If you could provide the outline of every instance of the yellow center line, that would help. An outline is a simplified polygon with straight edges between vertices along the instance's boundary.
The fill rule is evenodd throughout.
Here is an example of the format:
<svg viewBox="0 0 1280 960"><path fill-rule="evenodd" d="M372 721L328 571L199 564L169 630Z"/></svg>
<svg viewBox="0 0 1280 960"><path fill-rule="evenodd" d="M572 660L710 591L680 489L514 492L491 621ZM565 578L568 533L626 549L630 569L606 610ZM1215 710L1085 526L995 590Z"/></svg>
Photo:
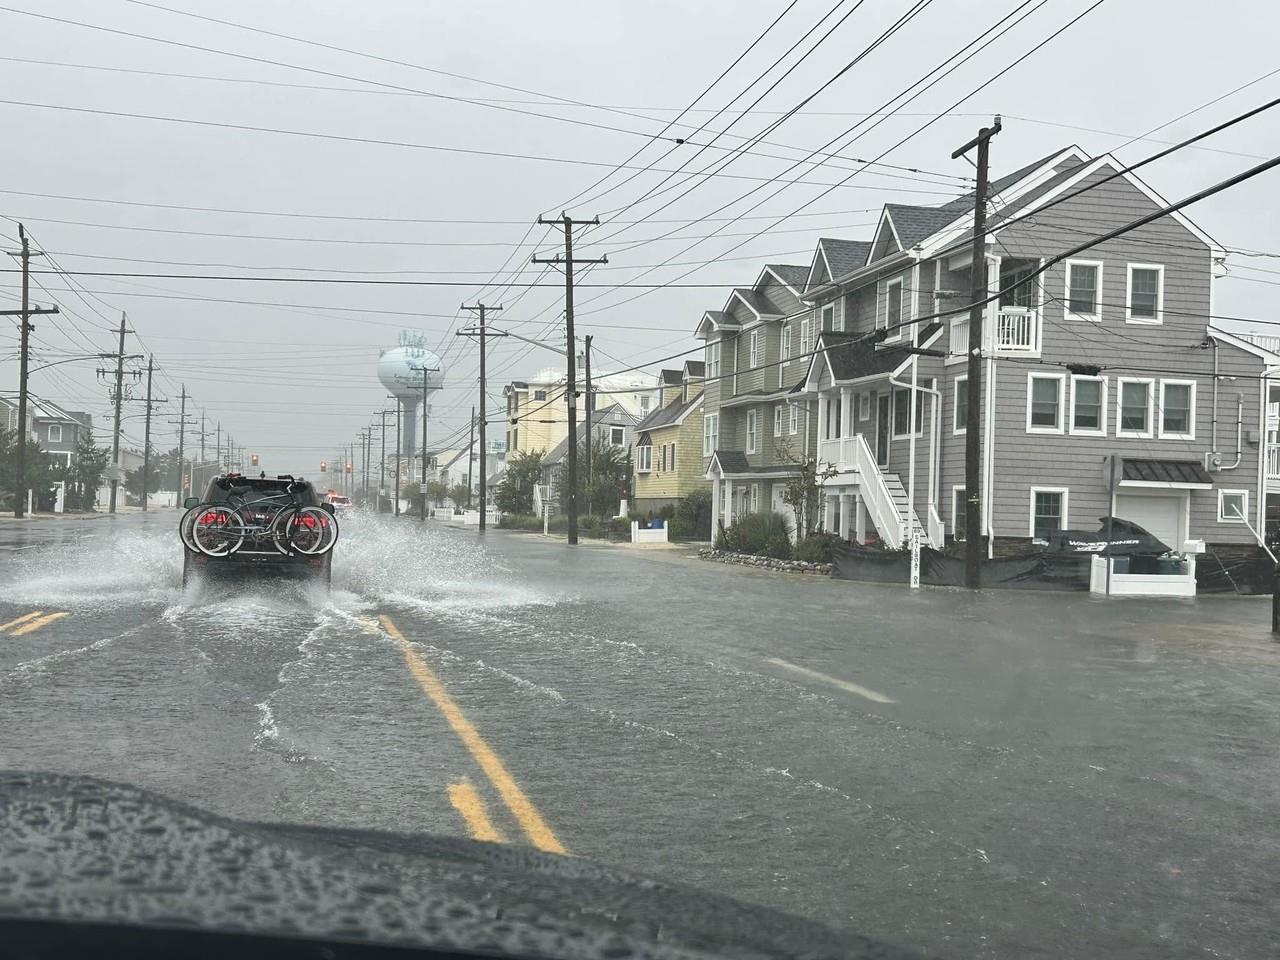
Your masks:
<svg viewBox="0 0 1280 960"><path fill-rule="evenodd" d="M466 820L471 839L488 842L505 843L505 838L490 820L484 801L471 783L465 780L449 785L448 792L451 803Z"/></svg>
<svg viewBox="0 0 1280 960"><path fill-rule="evenodd" d="M865 687L771 656L764 661L808 678L829 684L844 691L860 696L877 703L892 704L895 700L883 694Z"/></svg>
<svg viewBox="0 0 1280 960"><path fill-rule="evenodd" d="M455 733L467 748L495 788L531 843L541 851L563 854L568 852L496 754L466 717L434 673L386 614L378 618L389 635L398 641L410 671L429 698L433 701Z"/></svg>
<svg viewBox="0 0 1280 960"><path fill-rule="evenodd" d="M42 628L53 622L69 615L67 612L55 612L31 621L13 630L12 635L17 636L26 634Z"/></svg>
<svg viewBox="0 0 1280 960"><path fill-rule="evenodd" d="M40 616L44 611L35 611L0 625L0 632L21 624Z"/></svg>

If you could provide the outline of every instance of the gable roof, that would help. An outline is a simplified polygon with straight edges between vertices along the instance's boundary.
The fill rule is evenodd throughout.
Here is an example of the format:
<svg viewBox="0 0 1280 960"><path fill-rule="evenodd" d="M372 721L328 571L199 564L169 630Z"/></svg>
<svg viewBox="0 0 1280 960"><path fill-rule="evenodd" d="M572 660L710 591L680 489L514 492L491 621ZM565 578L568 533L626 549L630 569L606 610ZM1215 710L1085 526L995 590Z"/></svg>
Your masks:
<svg viewBox="0 0 1280 960"><path fill-rule="evenodd" d="M767 264L765 269L772 273L798 297L802 292L810 269L802 265L784 264Z"/></svg>
<svg viewBox="0 0 1280 960"><path fill-rule="evenodd" d="M742 288L735 288L731 295L731 299L736 298L749 308L758 318L773 317L779 317L783 315L781 311L764 296L754 289Z"/></svg>
<svg viewBox="0 0 1280 960"><path fill-rule="evenodd" d="M592 426L614 426L619 425L631 428L634 432L636 421L636 417L619 405L615 403L592 411ZM565 459L568 449L568 441L567 436L547 452L543 459L544 466L557 464ZM621 414L622 419L615 423L613 419L615 413Z"/></svg>
<svg viewBox="0 0 1280 960"><path fill-rule="evenodd" d="M732 315L724 311L716 310L709 310L704 312L695 330L695 338L705 339L712 330L737 330L742 326ZM705 329L709 323L711 330Z"/></svg>
<svg viewBox="0 0 1280 960"><path fill-rule="evenodd" d="M857 269L865 264L872 246L869 241L856 241L831 238L820 238L817 243L814 256L806 281L806 291L826 284Z"/></svg>
<svg viewBox="0 0 1280 960"><path fill-rule="evenodd" d="M1060 148L1037 160L1002 177L990 182L988 195L997 194L1007 189L1061 155L1064 151ZM943 205L939 209L959 215L971 211L974 206L974 192L971 191Z"/></svg>
<svg viewBox="0 0 1280 960"><path fill-rule="evenodd" d="M637 434L643 433L656 429L681 423L690 413L700 405L704 398L704 394L700 393L695 397L686 401L677 399L666 406L651 413L634 428Z"/></svg>
<svg viewBox="0 0 1280 960"><path fill-rule="evenodd" d="M885 204L885 212L891 220L902 248L911 249L930 236L957 219L957 214L939 208L893 204Z"/></svg>
<svg viewBox="0 0 1280 960"><path fill-rule="evenodd" d="M701 379L705 377L705 361L699 360L686 360L683 369L683 373L685 377L693 379Z"/></svg>
<svg viewBox="0 0 1280 960"><path fill-rule="evenodd" d="M660 386L679 386L682 382L682 371L674 369L664 369L660 370L659 379Z"/></svg>
<svg viewBox="0 0 1280 960"><path fill-rule="evenodd" d="M819 337L818 348L811 361L810 375L813 371L812 364L822 361L823 356L835 381L845 382L892 372L912 355L910 351L911 343L906 340L877 349L877 341L867 338L865 334L825 332ZM935 322L921 328L919 339L923 344L941 330L941 323Z"/></svg>

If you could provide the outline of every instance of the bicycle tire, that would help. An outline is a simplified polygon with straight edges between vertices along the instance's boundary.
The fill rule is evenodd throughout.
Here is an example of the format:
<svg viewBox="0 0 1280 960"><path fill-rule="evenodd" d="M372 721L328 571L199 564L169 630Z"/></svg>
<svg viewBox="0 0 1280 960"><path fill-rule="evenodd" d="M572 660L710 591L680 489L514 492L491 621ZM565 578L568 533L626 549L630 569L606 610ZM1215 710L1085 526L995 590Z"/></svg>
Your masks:
<svg viewBox="0 0 1280 960"><path fill-rule="evenodd" d="M330 551L337 542L338 532L337 520L320 507L291 507L282 512L277 521L291 549L298 553L309 556L321 556Z"/></svg>
<svg viewBox="0 0 1280 960"><path fill-rule="evenodd" d="M229 556L237 551L244 543L243 524L237 512L223 507L206 505L196 518L192 528L192 538L200 552L213 557ZM239 533L229 532L240 529Z"/></svg>
<svg viewBox="0 0 1280 960"><path fill-rule="evenodd" d="M208 507L208 504L199 504L186 511L179 522L179 532L180 538L186 548L193 553L200 552L192 540L192 530L196 516L204 509Z"/></svg>

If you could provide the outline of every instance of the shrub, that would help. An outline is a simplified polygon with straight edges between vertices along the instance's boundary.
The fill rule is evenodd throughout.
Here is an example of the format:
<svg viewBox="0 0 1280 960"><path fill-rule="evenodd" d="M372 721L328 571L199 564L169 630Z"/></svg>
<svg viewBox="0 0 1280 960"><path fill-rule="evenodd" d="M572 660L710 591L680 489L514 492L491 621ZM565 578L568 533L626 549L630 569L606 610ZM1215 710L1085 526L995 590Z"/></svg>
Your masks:
<svg viewBox="0 0 1280 960"><path fill-rule="evenodd" d="M675 539L710 540L712 523L712 504L711 491L704 489L700 489L692 492L678 503L671 525L670 536Z"/></svg>
<svg viewBox="0 0 1280 960"><path fill-rule="evenodd" d="M542 530L542 521L540 517L534 514L503 514L499 520L498 527L502 529L531 530Z"/></svg>
<svg viewBox="0 0 1280 960"><path fill-rule="evenodd" d="M833 546L839 539L835 534L824 532L814 532L802 539L796 546L794 554L796 560L811 563L830 563L833 559Z"/></svg>
<svg viewBox="0 0 1280 960"><path fill-rule="evenodd" d="M770 536L765 549L765 555L773 559L788 560L793 557L793 548L790 540L785 532L780 534L774 534Z"/></svg>
<svg viewBox="0 0 1280 960"><path fill-rule="evenodd" d="M613 537L621 537L628 540L630 536L630 519L623 517L615 517L609 519L608 528L608 533Z"/></svg>
<svg viewBox="0 0 1280 960"><path fill-rule="evenodd" d="M789 527L785 518L780 514L769 512L745 514L736 518L725 532L721 544L722 548L730 551L760 555L766 554L771 542L778 538L787 539Z"/></svg>
<svg viewBox="0 0 1280 960"><path fill-rule="evenodd" d="M657 516L661 518L664 522L668 522L676 516L676 507L671 504L664 504L657 512Z"/></svg>

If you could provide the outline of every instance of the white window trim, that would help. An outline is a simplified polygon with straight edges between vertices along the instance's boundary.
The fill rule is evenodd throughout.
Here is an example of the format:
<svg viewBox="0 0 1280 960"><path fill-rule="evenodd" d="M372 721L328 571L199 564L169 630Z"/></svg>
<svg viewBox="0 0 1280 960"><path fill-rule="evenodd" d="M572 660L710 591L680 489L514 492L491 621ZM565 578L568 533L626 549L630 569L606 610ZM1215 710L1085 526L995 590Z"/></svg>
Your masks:
<svg viewBox="0 0 1280 960"><path fill-rule="evenodd" d="M774 438L784 435L784 404L779 403L774 405Z"/></svg>
<svg viewBox="0 0 1280 960"><path fill-rule="evenodd" d="M1067 427L1069 434L1076 436L1106 437L1107 431L1109 384L1108 378L1101 376L1071 375L1070 380L1071 394L1068 415ZM1097 382L1101 384L1100 411L1100 429L1080 428L1075 427L1076 385L1079 381Z"/></svg>
<svg viewBox="0 0 1280 960"><path fill-rule="evenodd" d="M923 438L923 427L925 419L923 411L923 397L917 398L917 414L921 421L921 429L917 431L911 431L912 425L910 421L910 399L913 392L911 388L893 387L891 394L890 413L890 434L892 440L918 438ZM900 391L907 394L906 402L908 407L908 432L898 433L896 426L896 409Z"/></svg>
<svg viewBox="0 0 1280 960"><path fill-rule="evenodd" d="M1126 323L1149 325L1157 325L1163 323L1164 295L1164 264L1129 263L1127 266L1126 279L1125 316ZM1146 318L1134 318L1131 311L1132 303L1132 281L1134 269L1154 270L1158 272L1156 317L1152 319Z"/></svg>
<svg viewBox="0 0 1280 960"><path fill-rule="evenodd" d="M864 421L871 419L871 395L870 391L862 391L858 395L857 420Z"/></svg>
<svg viewBox="0 0 1280 960"><path fill-rule="evenodd" d="M1219 488L1218 493L1218 506L1217 521L1221 523L1227 523L1244 524L1249 514L1249 489ZM1243 517L1225 517L1224 512L1224 495L1240 495L1243 499Z"/></svg>
<svg viewBox="0 0 1280 960"><path fill-rule="evenodd" d="M1035 538L1035 497L1037 493L1055 493L1061 495L1061 514L1059 520L1059 530L1068 529L1069 525L1068 515L1069 505L1069 488L1061 487L1031 486L1029 494L1029 537Z"/></svg>
<svg viewBox="0 0 1280 960"><path fill-rule="evenodd" d="M1067 261L1064 277L1065 286L1064 295L1064 311L1067 319L1091 322L1100 322L1103 297L1103 261L1072 259ZM1096 268L1095 310L1093 314L1074 313L1071 309L1071 274L1072 266L1090 266Z"/></svg>
<svg viewBox="0 0 1280 960"><path fill-rule="evenodd" d="M1196 423L1196 392L1197 381L1184 379L1161 379L1159 385L1159 401L1157 407L1157 412L1159 416L1158 435L1160 439L1194 440ZM1189 387L1189 416L1188 423L1189 431L1184 433L1165 431L1164 426L1165 390L1167 385L1184 385Z"/></svg>
<svg viewBox="0 0 1280 960"><path fill-rule="evenodd" d="M649 473L652 469L652 444L646 444L638 445L636 449L636 467L637 473Z"/></svg>
<svg viewBox="0 0 1280 960"><path fill-rule="evenodd" d="M823 331L835 331L835 325L837 313L836 302L832 301L821 306L820 311L819 329ZM827 320L829 314L830 319L830 323L829 327Z"/></svg>
<svg viewBox="0 0 1280 960"><path fill-rule="evenodd" d="M610 428L610 437L609 442L611 446L616 446L620 447L625 446L625 428L614 426ZM616 441L613 439L614 431L617 431L621 439Z"/></svg>
<svg viewBox="0 0 1280 960"><path fill-rule="evenodd" d="M759 414L757 409L753 408L746 411L745 434L745 440L744 449L746 454L753 454L757 452L760 426L759 421Z"/></svg>
<svg viewBox="0 0 1280 960"><path fill-rule="evenodd" d="M792 339L792 328L790 323L784 322L781 329L780 340L779 387L783 386L786 368L791 355Z"/></svg>
<svg viewBox="0 0 1280 960"><path fill-rule="evenodd" d="M61 424L50 424L47 429L47 442L52 443L59 443L63 442L63 428ZM56 437L54 435L54 430L58 431Z"/></svg>
<svg viewBox="0 0 1280 960"><path fill-rule="evenodd" d="M884 322L877 325L882 329L888 329L891 323L901 323L902 319L903 291L902 292L903 282L902 277L887 281L885 285L885 299ZM899 287L899 303L898 316L891 321L889 315L890 289L895 286ZM889 331L887 339L892 339L902 336L906 328L902 327Z"/></svg>
<svg viewBox="0 0 1280 960"><path fill-rule="evenodd" d="M704 420L703 451L704 458L714 455L718 440L718 429L719 413L705 415Z"/></svg>
<svg viewBox="0 0 1280 960"><path fill-rule="evenodd" d="M814 325L817 318L811 317L806 317L801 320L800 337L800 352L802 356L807 356L812 353L816 342L814 335Z"/></svg>
<svg viewBox="0 0 1280 960"><path fill-rule="evenodd" d="M709 380L719 377L721 372L721 340L715 340L707 343L706 348L705 363L706 375Z"/></svg>
<svg viewBox="0 0 1280 960"><path fill-rule="evenodd" d="M957 495L965 490L965 486L953 484L951 488L951 504L952 510L951 525L952 529L951 531L953 539L958 538L958 516L963 515L966 508L966 503L962 498L957 504Z"/></svg>
<svg viewBox="0 0 1280 960"><path fill-rule="evenodd" d="M799 432L799 425L800 413L799 404L793 402L789 404L789 435L794 436Z"/></svg>
<svg viewBox="0 0 1280 960"><path fill-rule="evenodd" d="M1027 380L1026 399L1026 432L1033 434L1050 434L1059 435L1064 433L1067 403L1066 398L1066 373L1029 372ZM1033 394L1033 384L1036 379L1056 380L1058 384L1057 426L1051 427L1033 425L1032 420Z"/></svg>
<svg viewBox="0 0 1280 960"><path fill-rule="evenodd" d="M749 368L754 369L760 365L760 330L754 330L750 332L749 343Z"/></svg>
<svg viewBox="0 0 1280 960"><path fill-rule="evenodd" d="M759 513L760 488L759 482L750 484L750 495L749 499L750 507L749 513Z"/></svg>
<svg viewBox="0 0 1280 960"><path fill-rule="evenodd" d="M967 418L964 426L956 426L956 420L958 412L958 395L960 383L965 383L967 388L968 378L967 374L956 377L953 383L953 403L952 405L953 435L967 435Z"/></svg>
<svg viewBox="0 0 1280 960"><path fill-rule="evenodd" d="M1116 405L1116 419L1115 434L1116 438L1153 439L1154 420L1155 380L1151 378L1117 377ZM1128 383L1146 384L1147 388L1147 429L1141 432L1126 430L1122 428L1122 418L1124 385Z"/></svg>

